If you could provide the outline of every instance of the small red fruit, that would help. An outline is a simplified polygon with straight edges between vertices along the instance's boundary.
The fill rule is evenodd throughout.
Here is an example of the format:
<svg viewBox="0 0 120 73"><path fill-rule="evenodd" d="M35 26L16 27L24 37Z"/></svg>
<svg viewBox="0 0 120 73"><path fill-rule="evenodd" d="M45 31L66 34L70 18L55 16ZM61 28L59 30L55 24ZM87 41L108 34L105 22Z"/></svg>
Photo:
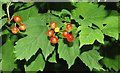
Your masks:
<svg viewBox="0 0 120 73"><path fill-rule="evenodd" d="M65 37L63 38L67 38L67 37L69 33L67 30L63 30L65 31L61 34Z"/></svg>
<svg viewBox="0 0 120 73"><path fill-rule="evenodd" d="M54 31L52 30L48 30L47 35L50 37L54 35Z"/></svg>
<svg viewBox="0 0 120 73"><path fill-rule="evenodd" d="M66 26L67 30L71 30L72 28L72 24L67 24Z"/></svg>
<svg viewBox="0 0 120 73"><path fill-rule="evenodd" d="M11 30L13 34L17 34L19 30L18 29L15 25Z"/></svg>
<svg viewBox="0 0 120 73"><path fill-rule="evenodd" d="M19 27L20 30L22 31L26 30L26 25L24 24L20 24Z"/></svg>
<svg viewBox="0 0 120 73"><path fill-rule="evenodd" d="M57 23L55 22L51 22L50 24L50 28L53 29L55 29L57 25Z"/></svg>
<svg viewBox="0 0 120 73"><path fill-rule="evenodd" d="M55 36L54 36L50 38L50 42L53 44L59 43L58 42L58 38Z"/></svg>
<svg viewBox="0 0 120 73"><path fill-rule="evenodd" d="M72 42L74 40L74 36L72 34L68 34L67 37L68 42Z"/></svg>
<svg viewBox="0 0 120 73"><path fill-rule="evenodd" d="M14 21L16 22L20 22L21 21L21 17L18 15L16 16L14 16Z"/></svg>

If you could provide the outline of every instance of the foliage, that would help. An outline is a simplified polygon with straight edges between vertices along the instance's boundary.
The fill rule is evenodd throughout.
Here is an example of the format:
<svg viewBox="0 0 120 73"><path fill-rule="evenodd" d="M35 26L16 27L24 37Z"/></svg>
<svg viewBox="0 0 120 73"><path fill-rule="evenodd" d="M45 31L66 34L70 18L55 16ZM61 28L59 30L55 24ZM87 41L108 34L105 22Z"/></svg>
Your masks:
<svg viewBox="0 0 120 73"><path fill-rule="evenodd" d="M60 5L63 3L38 3L29 3L20 2L22 3L16 2L17 3L11 2L2 2L4 3L0 3L2 6L0 10L3 14L0 14L0 22L2 22L0 26L2 30L2 32L0 32L0 36L2 37L2 45L0 49L1 52L2 50L2 55L3 55L0 63L0 67L2 63L2 71L12 71L14 72L19 70L22 71L32 71L36 72L39 71L44 72L46 69L47 63L54 63L56 66L60 60L66 62L67 68L67 70L70 70L73 65L75 64L75 61L78 57L85 66L86 71L87 70L92 71L110 71L119 72L120 68L119 63L120 55L119 50L120 44L119 46L120 39L119 32L118 27L119 29L118 21L119 11L111 9L106 9L107 5L106 3L100 4L101 3L81 2L72 3L74 2L64 3L63 4L65 5ZM47 36L47 32L50 28L49 26L51 22L55 22L57 23L57 27L55 28L61 29L54 34L54 35L58 37L59 39L57 44L53 44L49 42L50 37ZM74 35L74 39L72 42L68 42L61 34L66 27L67 22L72 24L72 30L68 30L69 33ZM19 31L16 35L11 32L12 27L14 26L18 27L23 22L26 26L26 30L24 31ZM13 19L14 15L19 15L22 19L20 23L15 23ZM115 6L119 9L119 8L116 2ZM62 7L58 7L56 6L60 6ZM80 66L79 63L78 66ZM114 45L112 44L115 43Z"/></svg>

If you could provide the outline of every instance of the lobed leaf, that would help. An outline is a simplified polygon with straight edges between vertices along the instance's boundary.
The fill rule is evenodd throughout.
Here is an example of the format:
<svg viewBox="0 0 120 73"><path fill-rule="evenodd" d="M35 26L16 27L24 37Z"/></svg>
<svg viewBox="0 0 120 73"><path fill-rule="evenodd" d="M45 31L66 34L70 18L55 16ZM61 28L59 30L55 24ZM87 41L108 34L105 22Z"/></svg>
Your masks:
<svg viewBox="0 0 120 73"><path fill-rule="evenodd" d="M17 59L20 59L21 60L25 58L26 60L30 59L30 57L36 53L39 48L41 48L43 53L46 59L47 57L51 52L52 54L52 52L54 49L53 45L52 47L48 39L46 34L45 33L47 32L47 28L44 26L39 26L41 27L35 26L39 28L38 29L34 27L32 28L37 30L34 30L30 33L32 34L28 36L19 40L16 44L18 44L14 47L16 48L15 51ZM33 31L33 35L32 33Z"/></svg>
<svg viewBox="0 0 120 73"><path fill-rule="evenodd" d="M2 18L4 19L0 19L0 27L1 29L3 25L4 26L7 21L7 18Z"/></svg>
<svg viewBox="0 0 120 73"><path fill-rule="evenodd" d="M56 52L54 50L54 53L52 55L48 60L48 61L53 63L57 63L56 60Z"/></svg>
<svg viewBox="0 0 120 73"><path fill-rule="evenodd" d="M118 19L118 15L117 11L112 11L110 15L102 22L107 25L102 29L102 31L104 34L114 38L117 40L118 40L119 33L118 28L118 22L119 24Z"/></svg>
<svg viewBox="0 0 120 73"><path fill-rule="evenodd" d="M101 43L104 44L104 36L102 32L100 31L102 30L96 29L94 31L94 29L87 27L80 26L79 29L81 29L81 32L79 33L80 37L79 35L80 45L81 48L83 45L93 44L95 40L96 40Z"/></svg>
<svg viewBox="0 0 120 73"><path fill-rule="evenodd" d="M115 71L119 71L120 69L120 55L117 55L114 59L106 57L105 56L102 60L106 67L107 67L111 70L114 69Z"/></svg>
<svg viewBox="0 0 120 73"><path fill-rule="evenodd" d="M2 2L0 2L0 12L1 10L0 15L0 19L5 15L6 15L4 10L2 8Z"/></svg>
<svg viewBox="0 0 120 73"><path fill-rule="evenodd" d="M19 40L20 41L17 41L15 48L16 48L15 51L17 59L20 59L21 60L25 58L26 60L30 59L30 57L36 53L39 48L43 49L42 50L43 56L44 54L45 59L47 59L47 58L54 49L55 48L51 45L47 36L48 26L47 28L46 23L49 23L55 19L56 19L58 18L50 14L41 14L36 17L32 17L30 18L25 22L24 23L26 24L27 28L25 34L29 35L28 36ZM55 22L62 23L59 19ZM23 51L24 49L24 53Z"/></svg>
<svg viewBox="0 0 120 73"><path fill-rule="evenodd" d="M27 20L31 17L39 15L38 14L38 8L37 7L32 4L34 3L29 3L25 4L24 8L21 10L19 10L13 14L15 15L13 16L18 15L20 16L22 20L21 21L23 22Z"/></svg>
<svg viewBox="0 0 120 73"><path fill-rule="evenodd" d="M80 50L79 49L79 43L77 38L76 37L72 43L70 43L66 44L63 40L59 40L58 51L60 59L61 58L62 58L67 61L68 67L69 68L73 65L76 58L79 54Z"/></svg>
<svg viewBox="0 0 120 73"><path fill-rule="evenodd" d="M12 41L8 40L2 47L2 70L5 71L11 71L16 67L15 60L15 54L13 53L14 49L14 46Z"/></svg>
<svg viewBox="0 0 120 73"><path fill-rule="evenodd" d="M120 52L118 51L120 51L119 47L120 47L119 41L116 41L109 43L103 46L103 49L101 49L101 54L105 57L100 61L104 64L102 65L106 65L104 66L110 70L113 70L117 72L118 71L120 70Z"/></svg>
<svg viewBox="0 0 120 73"><path fill-rule="evenodd" d="M29 65L28 66L24 65L25 69L26 72L31 71L36 73L36 72L40 70L40 71L44 71L43 70L45 66L45 62L42 55L40 53L35 60Z"/></svg>
<svg viewBox="0 0 120 73"><path fill-rule="evenodd" d="M104 6L101 5L99 8L97 4L89 3L85 2L87 3L85 3L80 2L73 5L77 7L73 10L72 11L72 18L74 19L80 24L84 26L92 26L92 24L94 24L100 28L101 30L103 27L102 22L107 15L108 14L107 11L104 10Z"/></svg>
<svg viewBox="0 0 120 73"><path fill-rule="evenodd" d="M90 69L91 72L93 69L93 68L99 70L97 71L103 70L103 69L99 63L98 61L102 59L104 57L102 57L98 54L100 53L95 50L88 50L90 51L83 52L79 57L83 62L84 64L85 62L86 66L88 66Z"/></svg>

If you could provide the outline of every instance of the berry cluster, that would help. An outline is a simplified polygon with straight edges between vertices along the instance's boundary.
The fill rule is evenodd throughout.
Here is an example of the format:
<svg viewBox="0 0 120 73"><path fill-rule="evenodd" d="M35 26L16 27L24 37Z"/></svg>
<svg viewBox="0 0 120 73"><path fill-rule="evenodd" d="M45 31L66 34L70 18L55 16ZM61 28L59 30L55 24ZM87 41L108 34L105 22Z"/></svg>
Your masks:
<svg viewBox="0 0 120 73"><path fill-rule="evenodd" d="M66 37L68 42L72 42L74 40L74 36L67 31L68 30L71 30L72 30L72 24L66 24L66 28L67 30L66 30L64 30L62 34L64 37L65 39Z"/></svg>
<svg viewBox="0 0 120 73"><path fill-rule="evenodd" d="M58 43L58 38L53 34L55 34L54 29L56 28L57 24L56 22L51 22L50 24L50 28L52 29L48 30L47 34L50 38L51 36L50 41L53 45L54 44Z"/></svg>
<svg viewBox="0 0 120 73"><path fill-rule="evenodd" d="M18 30L18 26L17 28L16 23L18 23L21 21L21 17L19 16L14 16L14 21L15 23L14 28L13 26L11 30L13 34L17 34L20 28L20 31L25 31L26 29L26 25L22 23L20 23L19 28Z"/></svg>
<svg viewBox="0 0 120 73"><path fill-rule="evenodd" d="M58 43L58 37L54 35L56 34L54 33L61 33L62 34L64 38L66 38L68 42L72 42L74 40L74 36L67 31L72 30L72 24L66 24L66 30L65 30L61 32L60 30L61 29L57 27L57 23L55 22L51 22L50 24L50 28L52 29L48 30L47 35L49 38L50 36L50 41L53 45L54 44Z"/></svg>

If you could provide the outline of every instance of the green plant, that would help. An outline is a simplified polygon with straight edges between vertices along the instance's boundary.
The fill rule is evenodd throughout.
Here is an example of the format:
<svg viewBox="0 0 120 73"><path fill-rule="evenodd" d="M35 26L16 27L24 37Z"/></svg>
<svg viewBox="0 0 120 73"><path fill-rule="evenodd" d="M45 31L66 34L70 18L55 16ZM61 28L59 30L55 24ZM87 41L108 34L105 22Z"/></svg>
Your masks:
<svg viewBox="0 0 120 73"><path fill-rule="evenodd" d="M2 32L0 32L0 36L2 37L2 44L0 49L1 55L2 53L2 58L0 61L2 65L2 70L3 72L7 71L11 71L16 73L18 71L29 72L27 71L39 72L37 71L44 72L45 72L50 69L51 70L55 72L59 72L59 70L72 71L103 71L116 72L120 72L120 59L120 52L119 46L120 38L119 34L120 32L118 29L118 24L119 11L117 11L120 7L118 7L118 3L113 3L109 5L111 5L115 7L116 8L109 8L108 3L82 2L69 2L55 3L39 2L35 3L35 2L31 3L19 2L4 2L4 1L1 3L2 7L0 10L3 14L0 14L0 21L2 21L2 23L0 27L2 30ZM18 31L20 30L25 30L24 32ZM54 69L52 69L51 65L52 63L52 65Z"/></svg>

